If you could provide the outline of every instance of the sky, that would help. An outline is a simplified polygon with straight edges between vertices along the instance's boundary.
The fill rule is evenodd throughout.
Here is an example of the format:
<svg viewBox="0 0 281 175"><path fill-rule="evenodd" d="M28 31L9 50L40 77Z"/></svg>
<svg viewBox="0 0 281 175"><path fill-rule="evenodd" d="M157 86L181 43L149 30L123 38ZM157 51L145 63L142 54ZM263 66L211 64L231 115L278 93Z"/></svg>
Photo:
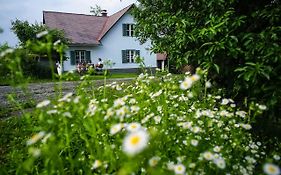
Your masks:
<svg viewBox="0 0 281 175"><path fill-rule="evenodd" d="M30 23L36 23L34 22L42 23L43 19L43 10L48 11L54 11L74 13L85 14L90 14L90 6L95 7L95 5L99 5L103 9L107 10L109 16L114 13L131 4L136 2L136 0L76 0L0 0L0 28L4 29L3 33L0 33L0 44L7 42L11 46L17 46L18 42L16 35L12 33L10 29L11 27L11 21L14 21L16 19L22 20L26 20Z"/></svg>

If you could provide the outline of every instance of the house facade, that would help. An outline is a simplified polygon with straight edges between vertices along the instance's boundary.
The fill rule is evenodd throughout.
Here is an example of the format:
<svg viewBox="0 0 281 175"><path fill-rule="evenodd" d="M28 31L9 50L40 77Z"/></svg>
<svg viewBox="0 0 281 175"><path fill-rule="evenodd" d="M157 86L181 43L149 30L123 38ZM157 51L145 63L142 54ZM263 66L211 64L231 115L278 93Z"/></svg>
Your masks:
<svg viewBox="0 0 281 175"><path fill-rule="evenodd" d="M102 16L98 16L78 14L46 11L43 12L43 23L50 28L60 29L64 31L66 36L71 42L68 49L66 51L66 55L69 59L63 62L63 71L69 71L76 70L77 64L82 62L96 64L98 61L98 57L102 59L104 63L110 61L112 64L106 68L114 71L127 72L136 72L140 65L136 63L135 57L139 56L144 59L144 62L147 67L154 68L157 66L156 54L152 53L150 50L151 44L148 42L141 44L134 35L134 31L135 21L130 12L134 5L131 5L110 16L107 16L106 11L103 11ZM107 64L103 65L107 67Z"/></svg>

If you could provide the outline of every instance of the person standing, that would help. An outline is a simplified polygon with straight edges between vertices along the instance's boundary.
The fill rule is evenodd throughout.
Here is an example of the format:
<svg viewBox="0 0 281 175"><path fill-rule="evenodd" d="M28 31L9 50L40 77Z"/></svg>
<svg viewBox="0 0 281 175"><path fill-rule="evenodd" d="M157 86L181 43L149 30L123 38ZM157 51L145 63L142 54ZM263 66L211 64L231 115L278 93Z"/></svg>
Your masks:
<svg viewBox="0 0 281 175"><path fill-rule="evenodd" d="M56 62L56 66L58 75L61 76L62 74L62 68L60 62L58 62L60 61Z"/></svg>

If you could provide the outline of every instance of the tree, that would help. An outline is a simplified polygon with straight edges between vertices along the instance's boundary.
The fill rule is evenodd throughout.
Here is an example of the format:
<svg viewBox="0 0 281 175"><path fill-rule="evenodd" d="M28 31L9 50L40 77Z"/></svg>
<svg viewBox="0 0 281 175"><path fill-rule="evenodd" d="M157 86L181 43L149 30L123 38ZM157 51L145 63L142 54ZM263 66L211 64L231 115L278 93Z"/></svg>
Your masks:
<svg viewBox="0 0 281 175"><path fill-rule="evenodd" d="M202 67L209 70L209 75L216 83L218 87L222 87L226 89L226 94L235 98L242 103L245 99L266 104L269 108L267 115L277 119L281 109L281 80L280 82L281 64L281 15L280 0L274 0L240 1L232 0L228 1L214 0L187 0L189 1L175 0L171 1L167 0L139 0L140 5L134 10L134 14L137 21L136 32L139 39L143 42L151 38L154 52L166 52L171 60L170 64L180 67L185 64L189 64Z"/></svg>
<svg viewBox="0 0 281 175"><path fill-rule="evenodd" d="M21 43L19 43L23 45L29 40L37 40L39 39L36 35L44 31L48 31L52 36L53 41L55 41L59 40L62 42L67 44L68 42L68 40L64 35L63 31L54 29L50 29L46 26L42 24L34 23L36 24L31 24L27 21L23 21L16 19L16 20L11 22L12 26L11 29L16 35Z"/></svg>
<svg viewBox="0 0 281 175"><path fill-rule="evenodd" d="M93 6L89 7L91 8L90 13L91 13L95 16L101 16L101 14L102 10L100 6L96 4L95 7L91 7Z"/></svg>
<svg viewBox="0 0 281 175"><path fill-rule="evenodd" d="M34 43L38 41L48 42L46 37L38 37L38 36L46 31L51 38L52 42L60 41L60 42L64 44L68 44L70 42L69 41L65 36L63 31L55 29L50 29L46 26L42 24L34 23L36 24L31 24L27 21L21 21L17 19L16 20L11 22L12 26L11 30L15 33L19 40L21 46L26 46L27 41L31 41L31 43ZM34 55L46 55L45 50L42 52L37 51L33 50L28 50ZM56 60L58 60L59 56L59 54L54 50L52 50L52 57ZM66 59L66 57L63 58Z"/></svg>
<svg viewBox="0 0 281 175"><path fill-rule="evenodd" d="M12 31L15 33L19 40L23 50L24 50L25 55L21 55L22 63L23 70L25 75L34 76L41 78L48 78L53 76L52 70L54 70L55 62L60 61L60 62L67 59L63 50L68 43L69 42L62 31L54 29L50 29L46 26L42 24L34 23L36 24L31 24L27 21L21 21L17 19L14 21L12 21ZM43 60L42 63L38 62L38 59ZM60 43L58 45L54 43Z"/></svg>

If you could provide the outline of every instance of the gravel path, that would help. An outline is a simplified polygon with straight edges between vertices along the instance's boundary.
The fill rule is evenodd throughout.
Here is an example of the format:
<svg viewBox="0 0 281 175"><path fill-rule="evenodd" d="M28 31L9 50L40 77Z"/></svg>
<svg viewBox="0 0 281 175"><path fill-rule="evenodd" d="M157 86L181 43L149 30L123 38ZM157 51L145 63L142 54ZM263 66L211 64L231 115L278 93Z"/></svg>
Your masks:
<svg viewBox="0 0 281 175"><path fill-rule="evenodd" d="M34 102L39 102L43 100L54 96L55 94L55 85L59 83L49 82L51 83L33 83L29 84L28 89L27 93L29 93L28 97L20 88L14 88L10 86L0 86L0 107L2 108L11 107L12 104L9 102L8 97L9 94L14 93L16 96L16 100L19 102L27 102L27 100L31 98L32 99L36 101ZM74 82L63 82L62 87L63 94L65 94L69 92L74 92L76 86L77 87L80 83L80 81L76 81ZM127 82L133 80L133 78L123 78L121 79L108 79L107 82L110 83L115 81L118 82L122 83L123 82ZM97 86L99 86L103 84L103 80L94 80Z"/></svg>

